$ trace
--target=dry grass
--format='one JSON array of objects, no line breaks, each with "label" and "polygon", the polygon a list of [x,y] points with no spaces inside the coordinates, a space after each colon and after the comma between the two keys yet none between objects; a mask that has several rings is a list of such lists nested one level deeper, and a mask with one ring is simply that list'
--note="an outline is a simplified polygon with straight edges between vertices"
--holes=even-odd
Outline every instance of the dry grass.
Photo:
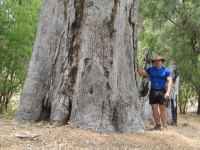
[{"label": "dry grass", "polygon": [[[150,150],[200,150],[200,116],[196,116],[195,114],[189,114],[185,115],[178,115],[178,127],[169,126],[168,130],[161,132],[157,131],[151,132],[147,132],[143,134],[118,134],[114,133],[108,134],[100,134],[85,130],[78,129],[67,126],[52,128],[48,122],[30,123],[23,125],[12,125],[11,120],[0,117],[0,149],[5,150],[56,150],[77,150],[81,149],[90,150]],[[21,139],[16,137],[16,133],[20,132],[29,132],[33,134],[40,134],[40,136],[36,138],[32,139]],[[17,102],[19,98],[19,94],[14,97],[13,103]]]},{"label": "dry grass", "polygon": [[[170,126],[168,130],[161,132],[157,131],[151,132],[147,132],[143,134],[128,134],[130,135],[113,133],[111,134],[102,134],[94,133],[90,131],[72,128],[68,126],[65,126],[53,128],[46,122],[30,123],[23,125],[18,126],[12,125],[10,120],[3,118],[0,119],[0,149],[6,150],[10,150],[14,149],[18,150],[37,149],[59,150],[63,149],[72,150],[87,149],[95,150],[93,149],[102,150],[108,149],[119,150],[133,149],[138,150],[179,150],[177,149],[186,150],[200,150],[200,117],[192,115],[179,115],[179,122],[178,127],[174,127]],[[34,139],[20,139],[15,136],[15,134],[22,131],[26,132],[30,132],[34,134],[39,134],[42,135]]]}]

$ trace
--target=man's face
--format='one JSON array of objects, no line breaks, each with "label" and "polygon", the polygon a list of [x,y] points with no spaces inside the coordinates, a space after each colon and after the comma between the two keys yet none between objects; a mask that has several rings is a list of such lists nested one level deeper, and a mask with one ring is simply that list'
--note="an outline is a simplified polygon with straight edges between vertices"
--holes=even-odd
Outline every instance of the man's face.
[{"label": "man's face", "polygon": [[157,59],[159,60],[154,60],[154,64],[156,68],[159,68],[163,66],[163,63],[161,59]]}]

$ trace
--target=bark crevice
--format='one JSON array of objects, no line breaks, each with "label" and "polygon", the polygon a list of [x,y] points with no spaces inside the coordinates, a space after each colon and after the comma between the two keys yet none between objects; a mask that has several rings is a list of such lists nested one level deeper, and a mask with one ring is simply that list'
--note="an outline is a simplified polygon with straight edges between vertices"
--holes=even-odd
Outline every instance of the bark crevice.
[{"label": "bark crevice", "polygon": [[114,0],[114,4],[112,9],[111,18],[109,23],[110,33],[110,34],[111,39],[116,31],[115,27],[114,26],[115,16],[117,12],[117,7],[119,3],[119,0]]},{"label": "bark crevice", "polygon": [[[67,57],[68,63],[67,61],[66,74],[64,75],[64,79],[61,87],[61,91],[62,91],[61,95],[64,95],[64,101],[66,101],[63,107],[68,107],[62,109],[66,109],[68,113],[63,114],[65,115],[64,119],[61,118],[61,120],[55,119],[53,119],[57,117],[52,117],[51,121],[54,122],[59,125],[64,123],[68,121],[70,117],[72,108],[72,103],[74,92],[74,87],[76,80],[77,76],[78,64],[78,56],[80,48],[81,43],[80,36],[79,38],[80,34],[81,25],[83,18],[84,4],[84,0],[74,0],[75,18],[72,24],[70,30],[68,27],[68,29],[71,34],[71,42],[69,43],[70,45]],[[67,15],[67,10],[64,14],[65,18]]]},{"label": "bark crevice", "polygon": [[[136,37],[138,35],[134,35],[137,34],[134,32],[138,31],[136,29],[137,18],[136,20],[137,16],[137,12],[136,14],[137,8],[137,2],[135,2],[135,3],[131,5],[131,8],[129,12],[129,24],[131,25],[132,29],[132,37]],[[136,72],[137,68],[136,69],[137,57],[137,44],[135,43],[137,43],[136,39],[138,38],[134,38],[132,39],[133,45],[133,49],[135,50],[134,53],[134,57],[133,55],[134,59],[134,65],[135,75],[134,73],[137,89],[138,87],[137,76]]]}]

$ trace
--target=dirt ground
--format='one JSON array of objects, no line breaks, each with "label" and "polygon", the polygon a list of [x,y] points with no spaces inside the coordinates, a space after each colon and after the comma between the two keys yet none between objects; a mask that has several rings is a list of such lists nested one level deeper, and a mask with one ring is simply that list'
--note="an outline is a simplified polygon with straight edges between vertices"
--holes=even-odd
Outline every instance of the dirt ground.
[{"label": "dirt ground", "polygon": [[[88,150],[149,150],[200,150],[200,116],[198,116],[194,113],[189,113],[185,115],[178,114],[178,126],[168,126],[168,130],[160,131],[148,131],[142,134],[116,134],[118,133],[103,134],[95,133],[87,130],[83,130],[75,128],[69,126],[53,127],[47,122],[29,123],[22,125],[12,125],[12,119],[7,119],[0,115],[0,150],[47,150],[77,150],[81,149]],[[16,136],[21,134],[30,135],[35,134],[40,136],[34,138],[19,138]],[[15,94],[12,99],[13,107],[18,105],[19,94]]]},{"label": "dirt ground", "polygon": [[[178,127],[170,126],[169,125],[168,130],[160,131],[149,131],[142,134],[118,134],[114,133],[108,134],[100,134],[91,132],[91,131],[72,128],[70,126],[54,127],[50,126],[48,122],[28,123],[24,125],[12,125],[11,120],[0,117],[0,149],[5,150],[26,150],[30,149],[49,150],[60,150],[64,149],[75,150],[83,149],[100,150],[105,150],[109,149],[118,150],[126,150],[130,149],[137,150],[200,150],[200,117],[193,114],[189,114],[185,115],[178,115]],[[20,133],[35,134],[41,135],[40,136],[32,139],[21,139],[15,136]]]}]

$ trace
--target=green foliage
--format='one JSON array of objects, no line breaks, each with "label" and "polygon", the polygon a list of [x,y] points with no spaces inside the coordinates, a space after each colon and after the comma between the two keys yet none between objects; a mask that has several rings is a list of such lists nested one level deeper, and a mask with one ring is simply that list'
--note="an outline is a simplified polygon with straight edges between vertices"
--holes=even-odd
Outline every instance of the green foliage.
[{"label": "green foliage", "polygon": [[194,104],[195,104],[193,97],[194,98],[196,98],[196,94],[195,91],[194,93],[195,89],[190,82],[187,82],[181,81],[181,83],[179,95],[179,103],[180,113],[184,113],[184,115],[187,111],[190,104],[190,106]]},{"label": "green foliage", "polygon": [[200,2],[196,0],[183,0],[185,1],[177,0],[159,0],[161,1],[153,0],[142,0],[140,7],[140,14],[142,19],[143,17],[142,24],[145,29],[141,34],[139,38],[139,42],[138,49],[140,54],[144,49],[149,48],[152,52],[159,53],[165,57],[168,61],[173,60],[176,62],[181,77],[180,90],[181,88],[180,100],[180,104],[182,104],[182,101],[188,102],[184,95],[188,94],[187,90],[189,85],[192,93],[189,96],[194,96],[194,94],[200,94],[198,91],[200,87],[200,27],[199,29],[200,21]]},{"label": "green foliage", "polygon": [[0,3],[0,61],[0,112],[7,108],[7,106],[12,95],[14,91],[21,89],[23,83],[27,72],[27,66],[32,52],[33,42],[35,35],[37,26],[40,3],[40,0],[26,0],[22,1],[16,0],[15,1],[11,0],[1,0]]},{"label": "green foliage", "polygon": [[4,117],[9,118],[7,119],[12,119],[14,117],[16,108],[15,107],[12,103],[9,102],[7,106],[7,109],[3,111]]}]

